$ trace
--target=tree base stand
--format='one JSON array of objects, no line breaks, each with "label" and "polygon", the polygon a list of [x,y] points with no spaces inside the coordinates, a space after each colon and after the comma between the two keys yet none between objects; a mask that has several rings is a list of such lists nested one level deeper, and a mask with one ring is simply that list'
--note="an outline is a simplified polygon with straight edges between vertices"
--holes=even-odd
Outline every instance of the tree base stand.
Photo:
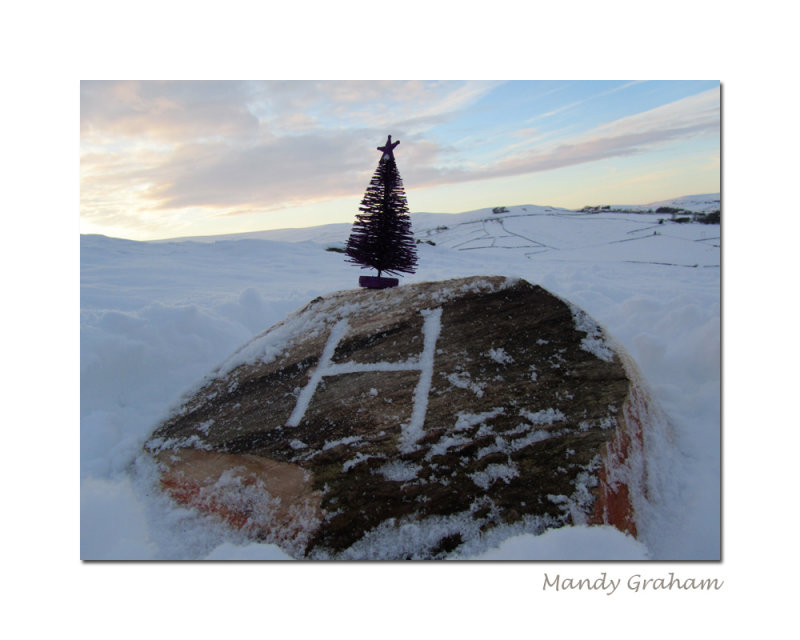
[{"label": "tree base stand", "polygon": [[374,289],[381,289],[394,287],[398,286],[399,282],[398,278],[390,278],[370,276],[361,276],[359,279],[359,285],[362,287]]}]

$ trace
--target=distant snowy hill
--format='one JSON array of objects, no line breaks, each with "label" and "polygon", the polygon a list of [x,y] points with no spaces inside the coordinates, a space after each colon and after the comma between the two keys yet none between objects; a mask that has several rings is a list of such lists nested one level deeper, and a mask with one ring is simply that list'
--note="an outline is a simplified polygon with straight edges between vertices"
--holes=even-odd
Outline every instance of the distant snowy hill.
[{"label": "distant snowy hill", "polygon": [[680,208],[688,211],[699,212],[709,212],[721,209],[721,202],[720,193],[707,194],[686,196],[678,198],[650,203],[645,207],[653,209],[664,206]]},{"label": "distant snowy hill", "polygon": [[[201,242],[214,242],[222,240],[258,239],[297,242],[303,241],[322,242],[346,241],[352,227],[352,223],[334,223],[315,227],[269,230],[232,234],[205,236],[189,236],[152,241],[157,243],[186,241]],[[629,205],[612,204],[608,206],[613,210],[619,209],[644,212],[666,206],[697,212],[708,212],[720,209],[720,193],[688,196],[645,204]],[[456,225],[504,214],[495,214],[492,208],[483,208],[456,214],[431,213],[423,212],[411,214],[413,228],[425,230],[444,225]],[[578,211],[556,207],[536,205],[516,205],[503,208],[517,215],[536,215],[578,213]]]},{"label": "distant snowy hill", "polygon": [[[81,236],[81,557],[86,558],[198,559],[286,557],[271,545],[254,545],[214,523],[180,509],[152,488],[153,479],[141,456],[143,443],[182,396],[236,349],[316,297],[356,286],[361,270],[335,251],[349,237],[350,223],[319,227],[155,242],[136,242],[100,236]],[[530,536],[485,553],[486,558],[512,557],[585,559],[587,547],[597,551],[591,558],[718,559],[720,552],[720,225],[671,223],[668,216],[644,213],[584,213],[544,206],[520,205],[495,214],[491,208],[456,214],[422,213],[411,215],[419,253],[419,271],[401,284],[489,274],[523,278],[569,300],[595,318],[633,356],[675,431],[675,459],[660,462],[675,470],[658,488],[658,508],[643,516],[642,546],[573,527],[541,538]],[[719,208],[719,193],[639,205],[642,211],[664,205],[705,212]]]},{"label": "distant snowy hill", "polygon": [[189,236],[151,241],[155,243],[176,242],[210,242],[244,240],[267,240],[293,242],[299,242],[308,241],[317,242],[338,241],[342,236],[346,239],[352,227],[352,223],[334,223],[314,227],[294,228],[248,232],[232,234],[201,236]]}]

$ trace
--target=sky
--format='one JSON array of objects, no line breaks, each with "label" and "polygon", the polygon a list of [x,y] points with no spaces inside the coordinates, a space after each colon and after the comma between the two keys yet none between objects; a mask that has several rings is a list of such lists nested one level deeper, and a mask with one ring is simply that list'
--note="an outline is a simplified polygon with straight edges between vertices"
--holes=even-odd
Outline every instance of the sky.
[{"label": "sky", "polygon": [[381,154],[376,150],[390,135],[401,143],[394,151],[411,212],[457,213],[485,207],[530,204],[573,208],[603,204],[643,204],[686,195],[720,192],[720,85],[719,81],[529,80],[507,81],[82,81],[80,85],[80,231],[138,240],[244,232],[352,221]]}]

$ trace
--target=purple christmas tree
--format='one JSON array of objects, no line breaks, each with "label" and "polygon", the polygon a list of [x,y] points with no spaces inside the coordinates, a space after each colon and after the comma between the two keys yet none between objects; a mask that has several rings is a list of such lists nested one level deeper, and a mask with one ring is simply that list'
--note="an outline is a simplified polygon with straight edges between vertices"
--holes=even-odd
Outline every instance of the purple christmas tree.
[{"label": "purple christmas tree", "polygon": [[394,149],[400,141],[393,142],[389,135],[385,146],[376,148],[383,153],[378,166],[364,195],[345,250],[349,262],[359,264],[363,268],[372,268],[378,271],[377,277],[364,276],[359,279],[359,285],[372,288],[384,288],[398,285],[397,278],[383,278],[380,274],[414,273],[417,262],[416,246],[411,229],[411,222],[402,181],[394,157]]}]

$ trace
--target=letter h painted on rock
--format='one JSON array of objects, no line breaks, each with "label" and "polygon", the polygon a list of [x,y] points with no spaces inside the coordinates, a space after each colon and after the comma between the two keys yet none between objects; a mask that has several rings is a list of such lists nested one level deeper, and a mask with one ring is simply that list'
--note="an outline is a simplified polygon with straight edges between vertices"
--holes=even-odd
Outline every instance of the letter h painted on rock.
[{"label": "letter h painted on rock", "polygon": [[414,444],[424,433],[424,424],[433,373],[434,354],[437,340],[441,330],[441,307],[433,310],[424,310],[420,312],[424,316],[423,331],[423,350],[416,361],[398,362],[358,363],[354,362],[332,363],[331,360],[339,343],[346,334],[348,329],[347,319],[342,319],[334,325],[323,350],[321,358],[308,383],[299,394],[295,408],[286,423],[287,427],[295,427],[299,425],[322,378],[347,373],[420,370],[421,374],[415,390],[412,413],[410,421],[402,425],[400,448],[404,451],[413,450]]}]

